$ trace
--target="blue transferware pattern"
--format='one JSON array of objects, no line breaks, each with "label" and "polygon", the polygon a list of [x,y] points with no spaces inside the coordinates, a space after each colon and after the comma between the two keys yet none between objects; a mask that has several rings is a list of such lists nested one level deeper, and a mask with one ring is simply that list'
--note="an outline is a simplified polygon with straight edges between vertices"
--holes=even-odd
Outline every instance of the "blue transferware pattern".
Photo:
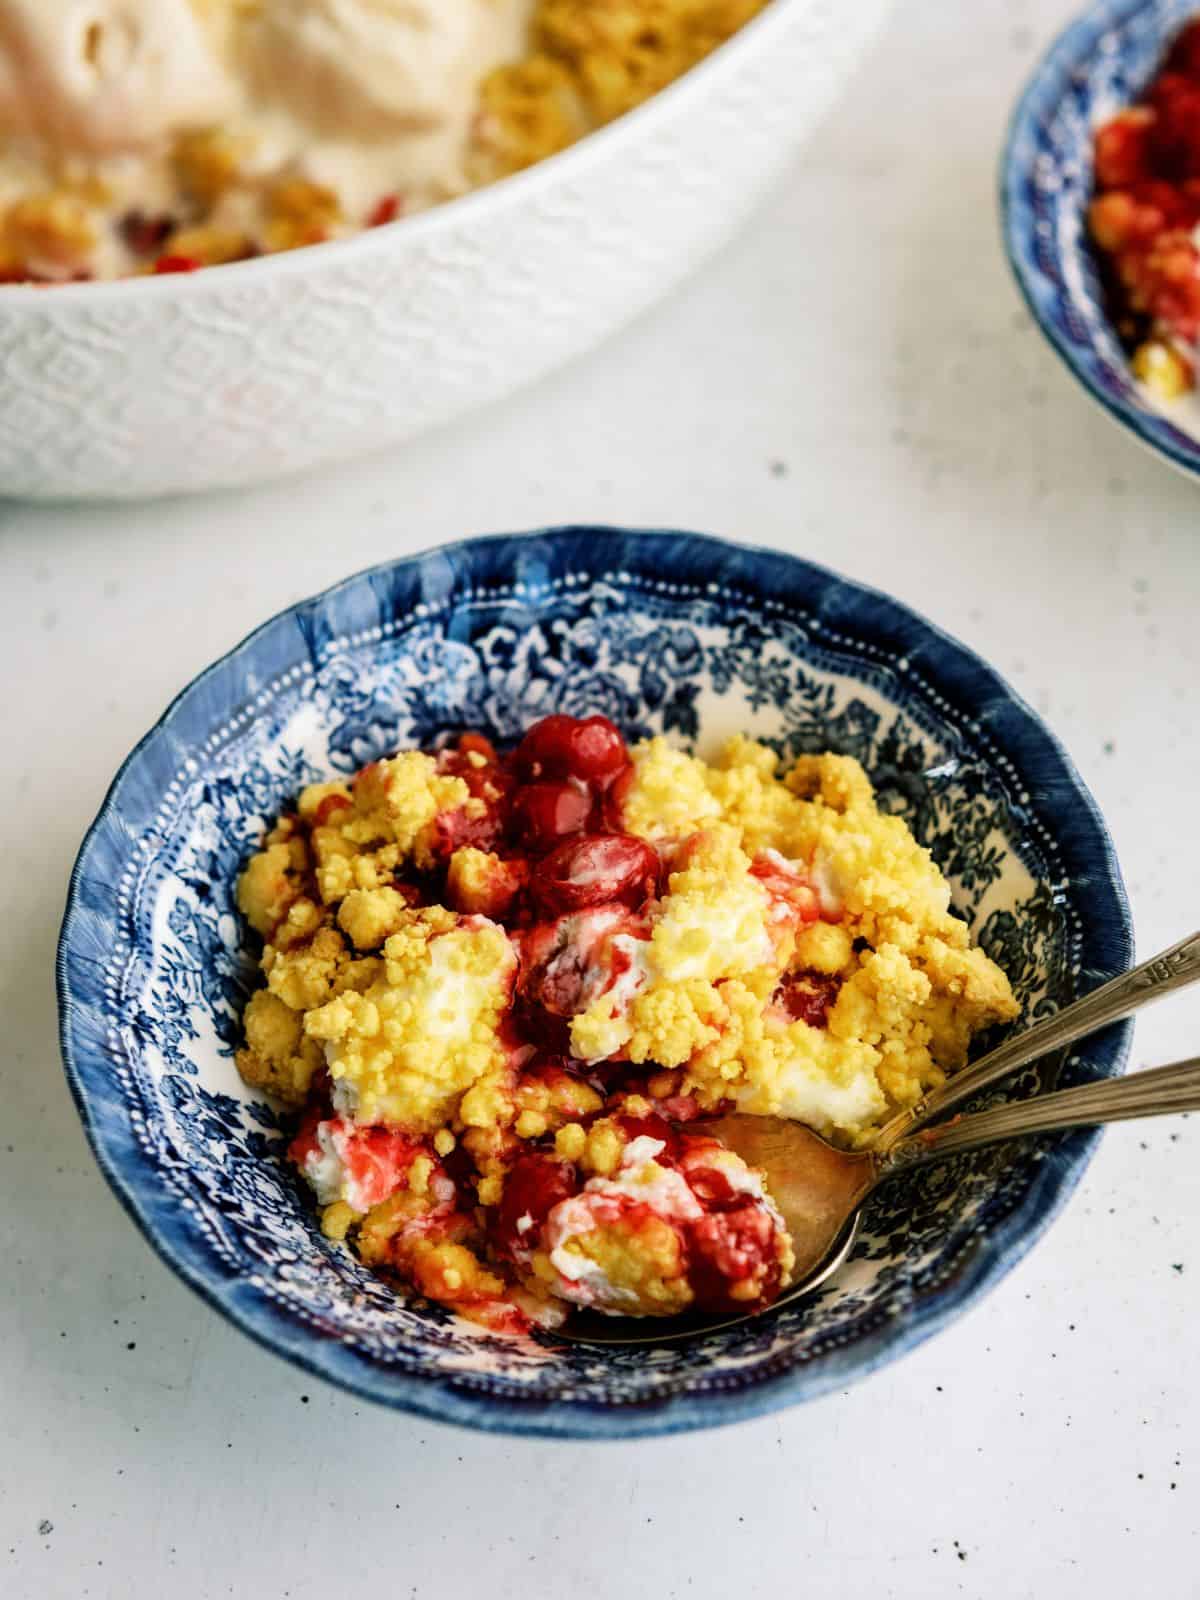
[{"label": "blue transferware pattern", "polygon": [[1009,260],[1030,311],[1053,347],[1098,403],[1157,452],[1188,473],[1200,473],[1200,441],[1152,409],[1130,377],[1126,356],[1105,311],[1096,266],[1087,238],[1086,212],[1092,189],[1091,140],[1096,127],[1140,94],[1155,73],[1172,36],[1197,12],[1197,0],[1101,0],[1064,31],[1038,65],[1014,113],[1004,151],[1000,177],[1003,232]]},{"label": "blue transferware pattern", "polygon": [[[63,1056],[80,1111],[103,1172],[156,1249],[210,1302],[268,1347],[359,1394],[411,1411],[494,1430],[561,1436],[628,1436],[712,1425],[822,1394],[920,1342],[1005,1273],[1049,1221],[1085,1166],[1095,1136],[1076,1134],[1041,1152],[990,1151],[912,1177],[878,1197],[850,1264],[814,1299],[687,1345],[637,1354],[503,1339],[461,1322],[443,1309],[403,1300],[318,1233],[306,1198],[280,1157],[284,1130],[274,1109],[240,1084],[231,1058],[255,968],[232,901],[236,871],[271,819],[306,782],[451,730],[475,727],[507,740],[547,711],[606,712],[634,736],[663,730],[702,747],[737,729],[765,738],[784,754],[835,747],[864,760],[889,808],[904,815],[950,876],[958,909],[1010,975],[1030,1015],[1127,966],[1131,953],[1128,912],[1112,850],[1093,803],[1063,752],[1030,711],[980,660],[895,602],[794,558],[689,534],[567,528],[536,535],[475,540],[366,572],[272,620],[188,688],[124,765],[80,854],[71,887],[58,965]],[[1070,1070],[1090,1075],[1120,1071],[1128,1030],[1103,1035]]]}]

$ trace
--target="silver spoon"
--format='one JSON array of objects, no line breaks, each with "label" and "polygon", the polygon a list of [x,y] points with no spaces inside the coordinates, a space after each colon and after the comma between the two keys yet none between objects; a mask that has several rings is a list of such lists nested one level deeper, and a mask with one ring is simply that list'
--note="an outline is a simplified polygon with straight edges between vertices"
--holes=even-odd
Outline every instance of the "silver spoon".
[{"label": "silver spoon", "polygon": [[[870,1150],[841,1151],[798,1122],[736,1114],[698,1124],[766,1174],[767,1186],[791,1232],[797,1260],[787,1290],[767,1311],[808,1293],[837,1270],[852,1247],[862,1206],[877,1186],[899,1171],[985,1145],[1059,1129],[1200,1108],[1200,1058],[1126,1078],[1103,1081],[1000,1106],[931,1127],[926,1124],[974,1094],[1045,1055],[1135,1011],[1147,1003],[1200,978],[1200,933],[1195,934],[1003,1043],[882,1127]],[[558,1338],[581,1343],[644,1346],[675,1342],[762,1315],[762,1311],[720,1318],[690,1318],[665,1326],[631,1318],[578,1313]]]}]

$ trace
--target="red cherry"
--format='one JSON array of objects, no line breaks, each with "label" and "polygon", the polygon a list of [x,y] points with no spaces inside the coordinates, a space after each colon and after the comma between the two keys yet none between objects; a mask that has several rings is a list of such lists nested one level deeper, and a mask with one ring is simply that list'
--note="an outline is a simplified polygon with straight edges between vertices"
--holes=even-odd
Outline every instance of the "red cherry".
[{"label": "red cherry", "polygon": [[516,749],[514,758],[517,772],[522,779],[536,779],[544,777],[565,778],[569,773],[570,740],[576,719],[556,713],[540,720],[529,728]]},{"label": "red cherry", "polygon": [[575,1017],[613,970],[612,936],[625,931],[633,936],[645,936],[644,926],[621,905],[594,908],[530,926],[520,935],[519,995],[531,1005],[559,1018]]},{"label": "red cherry", "polygon": [[761,1275],[761,1289],[754,1304],[763,1305],[774,1299],[779,1289],[781,1272],[776,1245],[776,1224],[762,1202],[749,1200],[735,1208],[705,1215],[688,1227],[689,1277],[698,1308],[708,1310],[747,1308],[747,1302],[731,1293],[735,1287]]},{"label": "red cherry", "polygon": [[532,725],[516,750],[516,766],[521,777],[527,779],[561,779],[575,777],[599,790],[605,790],[627,763],[628,755],[623,737],[612,721],[600,715],[580,720],[564,715],[552,715]]},{"label": "red cherry", "polygon": [[656,851],[647,843],[628,835],[584,835],[563,841],[535,867],[530,887],[538,907],[552,916],[606,903],[622,902],[634,909],[656,892],[660,865]]},{"label": "red cherry", "polygon": [[1165,70],[1200,82],[1200,18],[1187,24],[1176,37],[1166,57]]},{"label": "red cherry", "polygon": [[159,257],[154,266],[154,274],[161,275],[187,273],[199,270],[203,267],[204,263],[198,259],[190,256],[169,254]]},{"label": "red cherry", "polygon": [[679,1167],[690,1187],[708,1211],[717,1211],[729,1209],[745,1200],[744,1193],[737,1190],[718,1159],[725,1151],[718,1140],[703,1135],[676,1133],[676,1139],[680,1148]]},{"label": "red cherry", "polygon": [[367,227],[377,227],[393,222],[400,216],[403,203],[400,196],[396,194],[390,194],[382,197],[368,215],[367,222]]},{"label": "red cherry", "polygon": [[665,1148],[653,1158],[662,1166],[672,1166],[680,1148],[683,1136],[679,1135],[663,1117],[654,1112],[650,1112],[643,1116],[634,1116],[621,1113],[618,1120],[622,1131],[628,1143],[639,1137],[645,1137],[661,1142]]},{"label": "red cherry", "polygon": [[1149,147],[1157,170],[1161,176],[1177,179],[1200,176],[1200,85],[1177,73],[1168,72],[1161,75],[1152,86],[1148,97],[1158,116],[1150,131]]},{"label": "red cherry", "polygon": [[587,952],[571,939],[572,925],[564,919],[555,922],[537,923],[521,935],[518,990],[522,999],[557,1018],[571,1018],[580,1010],[587,965]]},{"label": "red cherry", "polygon": [[577,723],[571,742],[571,769],[573,774],[601,790],[606,789],[622,771],[628,762],[628,751],[623,737],[615,725],[605,716],[593,716]]},{"label": "red cherry", "polygon": [[577,785],[566,782],[535,782],[518,789],[513,802],[513,817],[518,836],[528,849],[539,853],[551,850],[562,839],[583,830],[587,823],[591,809],[591,796]]},{"label": "red cherry", "polygon": [[578,1184],[574,1167],[569,1163],[556,1161],[544,1155],[531,1152],[519,1156],[506,1176],[500,1202],[492,1220],[491,1235],[497,1253],[510,1260],[525,1258],[537,1246],[540,1231],[552,1207],[577,1193]]},{"label": "red cherry", "polygon": [[841,977],[809,972],[788,975],[779,985],[773,997],[773,1003],[781,1008],[794,1020],[802,1021],[814,1028],[826,1027],[828,1012],[836,1000],[841,984]]},{"label": "red cherry", "polygon": [[1159,213],[1162,222],[1152,231],[1157,232],[1163,227],[1192,226],[1200,214],[1195,188],[1195,180],[1186,180],[1178,186],[1160,178],[1149,178],[1134,183],[1128,191],[1138,207],[1147,213],[1152,210]]},{"label": "red cherry", "polygon": [[1119,113],[1097,131],[1094,141],[1094,169],[1097,186],[1102,190],[1125,188],[1152,175],[1150,148],[1151,130],[1157,115],[1150,107],[1131,107]]},{"label": "red cherry", "polygon": [[625,803],[635,778],[635,769],[632,762],[628,762],[616,776],[602,797],[602,812],[605,825],[614,832],[625,832],[623,819]]}]

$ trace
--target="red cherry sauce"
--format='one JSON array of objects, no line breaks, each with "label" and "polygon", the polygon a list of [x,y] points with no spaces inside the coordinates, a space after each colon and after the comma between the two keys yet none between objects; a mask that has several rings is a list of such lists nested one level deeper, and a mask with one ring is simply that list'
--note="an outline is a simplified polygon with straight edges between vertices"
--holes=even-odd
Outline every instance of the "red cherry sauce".
[{"label": "red cherry sauce", "polygon": [[499,1255],[510,1261],[524,1260],[536,1245],[545,1219],[554,1206],[578,1192],[579,1184],[575,1167],[537,1151],[520,1155],[506,1176],[501,1201],[491,1220],[490,1232],[493,1245]]},{"label": "red cherry sauce", "polygon": [[731,1209],[707,1214],[688,1226],[689,1278],[699,1309],[713,1311],[748,1309],[747,1302],[733,1298],[729,1291],[735,1285],[762,1274],[757,1304],[769,1302],[778,1293],[781,1271],[776,1252],[776,1224],[768,1211],[759,1203],[749,1200]]},{"label": "red cherry sauce", "polygon": [[538,863],[532,874],[531,891],[536,905],[545,915],[554,916],[616,901],[635,909],[656,892],[660,873],[660,862],[656,851],[648,844],[629,835],[613,834],[600,835],[586,834],[562,842]]},{"label": "red cherry sauce", "polygon": [[815,1028],[824,1028],[827,1024],[828,1013],[835,1001],[841,986],[841,977],[809,972],[786,975],[773,995],[773,1003],[785,1011],[792,1020],[802,1021]]},{"label": "red cherry sauce", "polygon": [[518,845],[537,855],[552,851],[561,840],[584,831],[591,814],[593,802],[590,793],[576,781],[533,781],[517,789],[513,804],[513,823]]}]

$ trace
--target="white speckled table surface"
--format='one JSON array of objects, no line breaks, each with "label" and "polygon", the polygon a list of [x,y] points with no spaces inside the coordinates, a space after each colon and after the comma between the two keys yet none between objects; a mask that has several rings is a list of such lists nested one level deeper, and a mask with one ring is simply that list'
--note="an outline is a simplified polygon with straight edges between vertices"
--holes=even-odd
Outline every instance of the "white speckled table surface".
[{"label": "white speckled table surface", "polygon": [[[1068,746],[1111,823],[1132,896],[1140,954],[1149,954],[1199,922],[1200,489],[1159,465],[1079,395],[1022,313],[997,247],[993,172],[1006,110],[1037,49],[1072,10],[1067,0],[906,0],[837,112],[748,231],[669,303],[593,357],[499,410],[366,465],[258,493],[129,509],[0,509],[5,915],[0,930],[0,1262],[0,1594],[12,1600],[215,1596],[468,1595],[674,1596],[1091,1597],[1132,1593],[1150,1571],[1162,1600],[1196,1595],[1200,1544],[1200,1394],[1192,1352],[1200,1305],[1200,1117],[1115,1128],[1050,1235],[984,1304],[920,1351],[845,1394],[717,1434],[592,1447],[486,1438],[375,1410],[292,1370],[216,1318],[152,1256],[96,1173],[61,1075],[55,1033],[52,954],[75,848],[120,760],[182,684],[271,612],[363,565],[465,533],[582,519],[698,527],[798,551],[892,591],[983,652],[1031,699]],[[1164,1062],[1198,1049],[1198,1001],[1170,1000],[1138,1024],[1135,1062]]]}]

